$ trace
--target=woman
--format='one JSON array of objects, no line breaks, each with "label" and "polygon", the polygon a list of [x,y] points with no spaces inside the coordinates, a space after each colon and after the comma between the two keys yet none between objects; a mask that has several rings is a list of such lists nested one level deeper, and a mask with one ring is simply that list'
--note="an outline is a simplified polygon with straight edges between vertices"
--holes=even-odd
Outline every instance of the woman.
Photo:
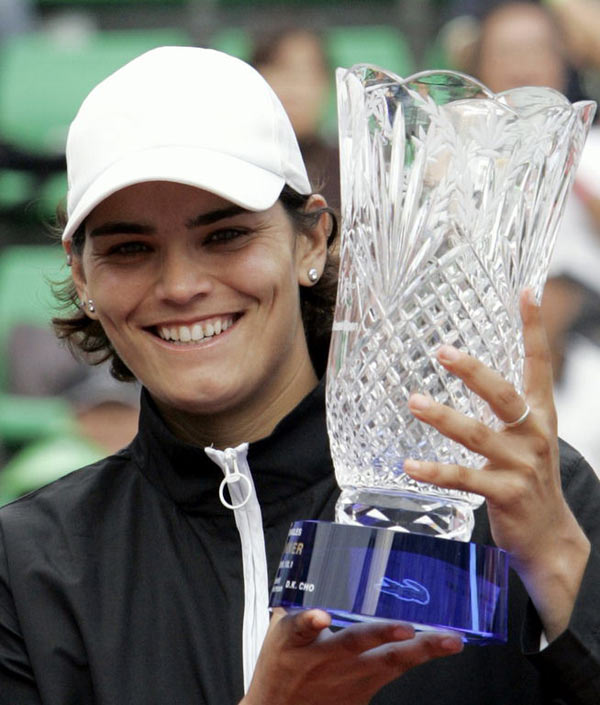
[{"label": "woman", "polygon": [[[56,321],[61,333],[86,351],[106,356],[120,379],[137,378],[143,386],[139,434],[129,447],[0,510],[0,692],[7,703],[242,703],[246,705],[399,703],[423,696],[433,703],[543,703],[560,690],[566,702],[595,702],[598,685],[598,619],[590,602],[599,561],[562,494],[548,357],[537,306],[525,295],[522,308],[527,352],[526,401],[497,375],[453,348],[441,348],[439,360],[480,394],[510,426],[497,434],[416,394],[410,406],[418,417],[489,458],[483,471],[412,462],[407,468],[416,478],[485,494],[489,505],[478,512],[474,540],[497,543],[511,552],[516,572],[512,583],[510,637],[506,647],[465,648],[453,634],[418,634],[404,624],[365,624],[330,633],[328,615],[318,610],[268,618],[267,595],[292,518],[332,519],[336,493],[325,430],[322,375],[330,320],[323,313],[331,285],[327,249],[333,221],[322,197],[312,194],[290,123],[271,90],[250,67],[225,55],[202,49],[164,48],[143,55],[100,84],[85,101],[72,126],[67,149],[70,180],[68,219],[62,236],[81,310],[73,319]],[[596,477],[576,453],[563,447],[562,471],[566,494],[593,541],[599,540],[599,494]],[[529,659],[520,651],[520,630],[524,629],[525,647],[538,652],[542,630],[551,645]]]}]

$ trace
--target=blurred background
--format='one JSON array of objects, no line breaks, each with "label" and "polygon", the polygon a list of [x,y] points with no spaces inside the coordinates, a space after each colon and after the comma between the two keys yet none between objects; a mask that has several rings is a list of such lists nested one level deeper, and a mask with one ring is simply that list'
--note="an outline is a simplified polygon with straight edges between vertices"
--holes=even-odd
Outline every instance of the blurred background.
[{"label": "blurred background", "polygon": [[[77,361],[55,340],[48,321],[58,312],[51,288],[69,275],[54,231],[56,207],[65,197],[64,148],[68,127],[82,99],[96,83],[130,59],[153,47],[169,44],[205,46],[220,49],[252,62],[271,84],[289,112],[314,185],[339,208],[339,178],[333,75],[335,67],[368,61],[405,76],[418,70],[451,68],[475,75],[495,91],[522,85],[549,85],[573,99],[600,99],[600,0],[559,0],[508,2],[501,0],[279,0],[0,0],[0,504],[127,444],[137,427],[138,388],[113,381],[104,367],[90,368]],[[566,211],[544,299],[544,314],[551,343],[561,435],[581,450],[597,470],[600,462],[600,128],[593,127]]]}]

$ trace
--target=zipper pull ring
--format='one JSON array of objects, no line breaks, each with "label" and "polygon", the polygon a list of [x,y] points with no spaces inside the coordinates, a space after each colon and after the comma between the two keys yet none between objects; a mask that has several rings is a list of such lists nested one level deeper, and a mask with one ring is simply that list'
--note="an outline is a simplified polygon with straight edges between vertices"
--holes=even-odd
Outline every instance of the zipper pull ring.
[{"label": "zipper pull ring", "polygon": [[[225,450],[225,461],[224,465],[225,475],[219,486],[219,497],[222,504],[230,510],[234,510],[242,508],[250,499],[252,492],[252,486],[249,478],[240,472],[237,461],[237,454],[231,449]],[[240,481],[244,481],[246,491],[245,496],[240,503],[234,504],[225,499],[224,490],[226,486]]]}]

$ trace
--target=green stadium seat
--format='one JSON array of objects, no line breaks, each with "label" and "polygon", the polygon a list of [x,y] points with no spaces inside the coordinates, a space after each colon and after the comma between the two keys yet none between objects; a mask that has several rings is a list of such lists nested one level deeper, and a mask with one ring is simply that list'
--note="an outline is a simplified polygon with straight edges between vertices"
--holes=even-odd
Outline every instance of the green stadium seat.
[{"label": "green stadium seat", "polygon": [[9,444],[18,444],[37,438],[62,432],[72,427],[72,416],[69,405],[63,399],[26,397],[9,394],[8,364],[7,353],[11,332],[16,326],[29,324],[49,328],[51,316],[57,311],[51,288],[51,282],[57,282],[66,277],[65,257],[59,244],[45,246],[15,246],[4,249],[0,255],[0,439]]},{"label": "green stadium seat", "polygon": [[443,35],[438,34],[430,43],[425,52],[420,70],[456,70],[447,54],[444,44]]},{"label": "green stadium seat", "polygon": [[[0,48],[0,139],[26,150],[39,154],[57,154],[63,152],[69,125],[82,101],[92,87],[123,64],[147,50],[162,45],[184,45],[190,42],[189,35],[178,29],[158,29],[96,32],[80,40],[65,43],[53,35],[41,32],[10,38]],[[3,170],[0,174],[0,212],[5,212],[19,205],[31,214],[44,218],[53,215],[57,202],[66,194],[66,179],[62,174],[41,183],[25,174]]]},{"label": "green stadium seat", "polygon": [[[414,69],[414,61],[411,50],[402,34],[392,27],[375,25],[363,25],[359,26],[333,27],[324,31],[324,40],[332,68],[341,67],[349,67],[356,63],[372,63],[393,71],[402,75],[409,75]],[[213,34],[210,46],[245,60],[249,58],[252,52],[252,37],[244,27],[233,27],[220,30]]]},{"label": "green stadium seat", "polygon": [[402,76],[407,76],[414,71],[414,60],[411,50],[402,34],[394,28],[389,26],[368,25],[362,26],[333,27],[326,32],[327,49],[333,66],[347,68],[357,63],[370,63],[392,71]]},{"label": "green stadium seat", "polygon": [[70,404],[65,399],[58,397],[33,397],[0,393],[0,438],[4,444],[10,447],[19,447],[24,444],[44,438],[54,437],[60,435],[76,433],[76,425]]},{"label": "green stadium seat", "polygon": [[[326,34],[327,49],[331,64],[335,68],[339,67],[348,68],[358,63],[369,63],[391,71],[401,76],[409,76],[414,71],[414,61],[412,53],[403,35],[391,26],[352,26],[331,28]],[[335,91],[332,89],[324,123],[324,132],[330,134],[336,134],[337,112]]]},{"label": "green stadium seat", "polygon": [[13,458],[0,472],[0,506],[42,486],[73,470],[94,462],[106,455],[105,451],[73,433],[43,438],[31,444]]},{"label": "green stadium seat", "polygon": [[42,32],[10,38],[0,48],[0,134],[3,139],[28,149],[44,153],[54,153],[63,151],[69,125],[83,99],[94,85],[126,62],[147,50],[160,45],[190,43],[187,34],[178,29],[162,30],[138,30],[95,32],[82,40],[65,42],[52,35]]},{"label": "green stadium seat", "polygon": [[33,192],[35,187],[35,180],[32,175],[24,172],[5,169],[0,171],[0,210],[5,211],[9,211],[21,205],[31,198]]},{"label": "green stadium seat", "polygon": [[188,4],[189,0],[37,0],[37,4],[42,7],[50,6],[54,8],[68,7],[79,6],[77,7],[96,6],[110,6],[123,5],[135,8],[138,6],[184,6]]},{"label": "green stadium seat", "polygon": [[210,47],[247,61],[252,53],[252,39],[249,33],[245,28],[239,27],[232,27],[219,30],[212,35],[210,43]]},{"label": "green stadium seat", "polygon": [[64,253],[61,246],[58,243],[40,246],[12,246],[4,249],[0,254],[0,361],[0,387],[6,388],[5,367],[6,345],[11,329],[17,325],[29,324],[43,326],[50,326],[50,320],[56,309],[51,286],[67,276]]}]

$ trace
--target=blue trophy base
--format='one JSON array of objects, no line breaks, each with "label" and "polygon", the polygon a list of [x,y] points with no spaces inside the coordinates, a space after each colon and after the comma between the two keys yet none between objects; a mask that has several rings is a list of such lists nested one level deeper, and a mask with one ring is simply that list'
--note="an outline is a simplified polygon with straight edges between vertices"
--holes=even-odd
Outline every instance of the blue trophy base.
[{"label": "blue trophy base", "polygon": [[271,593],[270,606],[291,609],[321,608],[332,615],[334,625],[345,626],[356,622],[394,620],[411,622],[417,629],[459,631],[466,642],[482,644],[507,641],[508,555],[498,548],[383,529],[315,521],[299,521],[292,524]]}]

